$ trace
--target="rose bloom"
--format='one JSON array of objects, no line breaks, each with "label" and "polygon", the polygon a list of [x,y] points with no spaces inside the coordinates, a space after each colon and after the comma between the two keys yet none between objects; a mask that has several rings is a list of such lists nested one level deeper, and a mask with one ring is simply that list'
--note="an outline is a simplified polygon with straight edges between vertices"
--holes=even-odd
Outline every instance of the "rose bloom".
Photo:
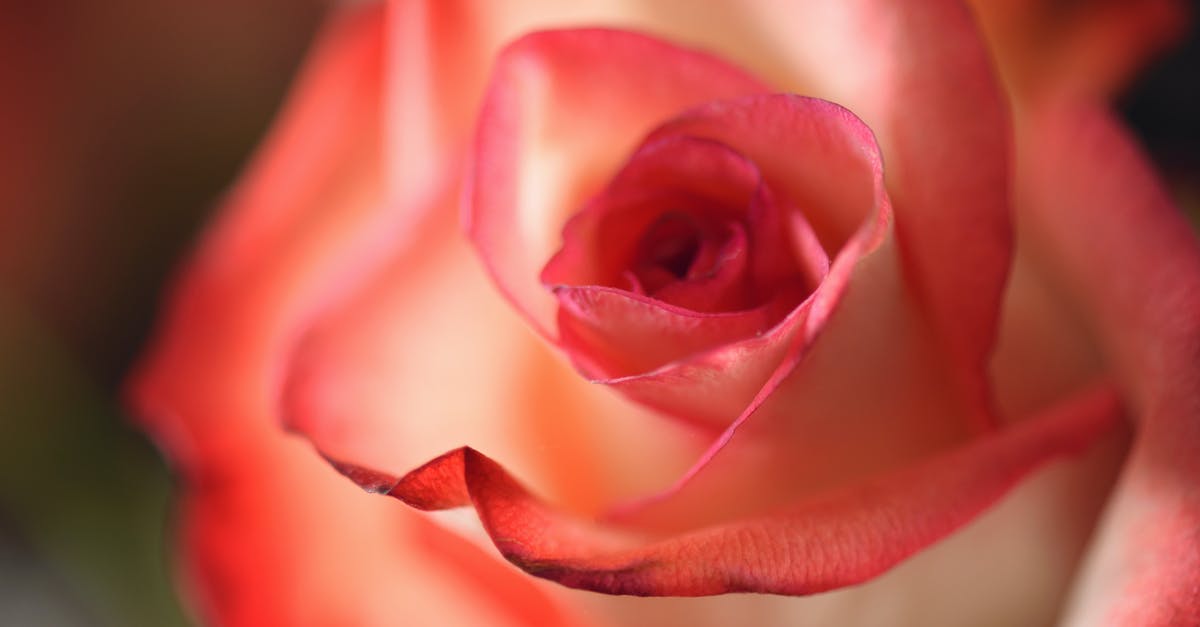
[{"label": "rose bloom", "polygon": [[670,624],[991,625],[1182,625],[1200,623],[1200,251],[1139,150],[1099,103],[1179,21],[1168,2],[1067,9],[1050,19],[1032,3],[983,7],[983,37],[970,8],[951,1],[758,2],[740,3],[401,2],[340,8],[324,30],[275,128],[180,276],[157,338],[130,385],[134,405],[182,479],[178,517],[183,587],[202,620],[225,625],[549,625]]}]

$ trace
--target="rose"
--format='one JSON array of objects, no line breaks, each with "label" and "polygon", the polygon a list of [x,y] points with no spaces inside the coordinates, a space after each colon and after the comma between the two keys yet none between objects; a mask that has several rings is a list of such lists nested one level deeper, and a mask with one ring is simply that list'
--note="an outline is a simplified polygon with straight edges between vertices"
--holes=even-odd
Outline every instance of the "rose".
[{"label": "rose", "polygon": [[[452,203],[438,197],[454,186],[444,179],[458,173],[456,153],[464,144],[475,97],[454,97],[463,85],[479,85],[467,76],[483,66],[469,52],[435,36],[449,26],[434,13],[427,24],[404,13],[415,5],[397,6],[394,40],[399,48],[387,75],[395,84],[389,84],[390,112],[396,122],[387,161],[375,159],[373,142],[378,135],[376,110],[382,99],[376,79],[382,42],[374,12],[347,19],[327,40],[305,82],[299,89],[289,118],[280,126],[275,145],[269,147],[247,183],[232,200],[225,223],[208,238],[184,288],[174,303],[174,328],[146,366],[137,391],[144,413],[162,418],[154,423],[160,441],[172,452],[191,488],[184,519],[194,571],[204,584],[195,588],[204,596],[203,605],[217,619],[246,623],[352,620],[392,622],[396,617],[433,612],[427,622],[481,621],[479,614],[500,610],[507,618],[541,624],[554,618],[544,595],[570,598],[573,602],[599,603],[596,597],[573,595],[558,589],[537,588],[387,500],[347,492],[343,481],[324,473],[308,451],[276,434],[270,417],[278,385],[287,380],[284,402],[296,426],[313,438],[327,454],[399,473],[470,438],[487,441],[486,451],[512,463],[524,480],[531,481],[550,501],[575,513],[588,513],[614,498],[644,492],[650,486],[674,475],[697,446],[689,442],[677,443],[679,427],[625,404],[618,397],[581,386],[578,379],[538,348],[514,354],[514,346],[525,347],[524,333],[482,279],[469,254],[444,222],[447,211],[417,212],[440,201],[443,207]],[[1091,340],[1066,331],[1071,327],[1056,316],[1066,315],[1046,296],[1038,297],[1047,276],[1018,262],[1004,321],[1023,320],[1015,331],[1005,325],[1003,333],[1016,333],[1016,339],[1001,341],[996,370],[1000,375],[1000,403],[1007,403],[1007,416],[1069,396],[1071,380],[1090,378],[1096,367],[1084,352],[1081,365],[1063,363],[1081,354],[1061,345]],[[963,480],[968,487],[957,491],[969,504],[947,509],[943,492],[927,489],[928,503],[949,512],[949,521],[922,522],[936,528],[908,538],[921,545],[968,517],[996,494],[1015,474],[1053,449],[1043,436],[1059,429],[1067,440],[1082,437],[1070,414],[1065,423],[1055,414],[1000,428],[993,438],[960,438],[961,446],[935,446],[933,451],[905,451],[915,457],[931,459],[921,463],[943,464],[955,472],[940,475],[949,480]],[[1124,311],[1104,303],[1105,294],[1089,282],[1095,276],[1088,267],[1075,268],[1073,258],[1059,253],[1079,249],[1054,238],[1065,237],[1076,243],[1089,223],[1075,217],[1058,230],[1048,227],[1021,242],[1047,242],[1043,254],[1051,258],[1045,265],[1061,273],[1077,292],[1072,302],[1085,302],[1083,318],[1099,320],[1101,347],[1123,339],[1106,326],[1138,317],[1137,327],[1152,332],[1146,345],[1158,345],[1169,334],[1194,342],[1189,326],[1170,324],[1170,334],[1146,324],[1141,311]],[[1023,213],[1030,207],[1051,206],[1037,214],[1053,217],[1082,209],[1072,201],[1077,196],[1053,197],[1064,190],[1074,193],[1071,183],[1078,179],[1053,179],[1048,182],[1040,175],[1062,163],[1052,158],[1063,134],[1078,122],[1073,117],[1057,118],[1045,113],[1020,117],[1022,128],[1037,128],[1037,133],[1019,134],[1040,143],[1022,152],[1039,158],[1021,160],[1028,173],[1019,179],[1024,202],[1016,203]],[[1068,580],[1073,557],[1090,525],[1091,511],[1083,511],[1082,521],[1066,523],[1064,555],[1054,555],[1037,572],[1050,581],[1036,581],[1023,571],[1024,579],[993,592],[994,603],[1009,605],[1007,618],[1015,623],[1052,613]],[[506,477],[497,471],[479,472],[491,468],[488,460],[469,452],[445,458],[446,462],[410,477],[405,489],[395,492],[416,503],[426,497],[424,504],[457,503],[462,495],[445,492],[467,476],[452,476],[448,485],[440,475],[423,484],[420,480],[430,478],[430,469],[468,476],[467,468],[473,465],[475,482],[471,487],[496,533],[496,506],[531,505],[522,495],[515,502],[495,498]],[[503,369],[472,378],[469,393],[451,389],[449,394],[418,396],[420,392],[438,392],[415,387],[396,388],[346,387],[370,382],[369,373],[388,367],[388,386],[423,380],[420,372],[392,373],[398,357],[420,355],[417,368],[436,372],[445,362],[447,337],[468,332],[478,335],[464,339],[475,359],[471,362],[449,361],[456,375],[464,369],[488,367],[488,359],[504,358]],[[978,328],[922,345],[919,334],[889,334],[885,339],[908,339],[914,352],[925,346],[951,349],[947,354],[971,362],[971,355],[987,354],[987,316],[995,317],[995,309],[987,306],[989,288],[999,294],[999,283],[966,292],[972,297],[955,303],[962,289],[939,289],[937,282],[955,280],[955,268],[943,264],[925,266],[933,269],[920,298],[982,311],[982,334]],[[513,433],[497,417],[545,408],[547,385],[561,396],[555,409],[574,418],[591,415],[607,420],[593,435],[570,431],[561,421],[537,425],[541,441],[552,448],[541,455],[514,455]],[[1137,386],[1143,375],[1156,371],[1149,368],[1127,368],[1120,380],[1127,382],[1136,407],[1161,407],[1162,398],[1178,397],[1167,408],[1176,414],[1149,413],[1144,433],[1167,433],[1186,426],[1186,385]],[[1103,120],[1095,122],[1100,140],[1118,147],[1111,152],[1112,162],[1085,162],[1077,166],[1083,176],[1097,166],[1113,169],[1111,181],[1115,191],[1098,199],[1105,202],[1121,201],[1132,193],[1153,193],[1153,180],[1146,178],[1136,156],[1123,147],[1124,139],[1108,131]],[[628,468],[614,464],[603,472],[577,472],[593,459],[552,459],[553,447],[567,448],[571,439],[627,433],[635,437],[621,443],[627,448],[651,446],[655,457],[647,452],[616,450],[606,454],[623,463],[642,461],[641,475],[619,477]],[[986,73],[973,73],[983,65],[977,56],[980,50],[962,13],[954,9],[893,9],[885,14],[910,19],[923,16],[934,20],[933,25],[953,26],[944,32],[962,38],[947,46],[956,53],[967,51],[967,75],[980,82],[953,85],[988,92]],[[1049,479],[1039,479],[1021,489],[1034,497],[1018,494],[1029,505],[1049,507],[1044,501],[1082,486],[1094,491],[1105,486],[1086,472],[1091,469],[1086,461]],[[865,594],[886,595],[889,589],[920,590],[918,576],[937,555],[965,551],[957,537],[913,560],[894,573],[862,588]],[[826,560],[825,566],[837,584],[853,583],[848,578],[869,576],[890,565],[912,547],[864,561],[869,546],[852,542],[837,545],[845,560],[865,570],[838,572],[840,564]],[[1184,269],[1169,284],[1156,284],[1147,294],[1185,298],[1188,281],[1195,280],[1191,241],[1180,241],[1158,252]],[[855,463],[867,462],[868,469],[834,464],[819,469],[844,478],[855,473],[888,477],[887,490],[909,488],[903,480],[926,467],[910,460],[882,460],[894,473],[880,473],[868,466],[879,461],[850,458]],[[455,432],[448,424],[429,426],[411,419],[392,421],[388,415],[354,412],[353,421],[344,416],[331,421],[331,411],[346,411],[343,402],[367,403],[363,408],[378,410],[401,410],[442,420],[480,418],[472,432]],[[907,616],[911,620],[995,614],[996,607],[975,598],[969,608],[953,608],[953,595],[945,595],[940,602],[890,615],[889,620]],[[1121,205],[1111,213],[1132,233],[1171,225],[1171,214],[1156,206]],[[828,88],[850,100],[863,83],[855,84],[855,72],[867,72],[868,86],[894,88],[895,83],[876,79],[897,77],[873,75],[869,46]],[[818,603],[773,598],[718,599],[735,605],[750,605],[759,611],[821,612],[821,604],[854,598],[853,593],[813,600]],[[1021,349],[1044,337],[1055,341],[1031,352],[1047,362],[1037,378],[1026,374],[1005,387],[1004,374],[1018,371],[1004,361],[1022,358]],[[698,526],[697,514],[726,516],[738,505],[744,514],[762,503],[737,503],[723,498],[720,509],[702,507],[686,516],[655,520],[660,529],[669,529],[673,538],[679,526]],[[988,142],[993,127],[963,119],[962,106],[971,98],[956,94],[952,99],[934,82],[932,103],[959,112],[958,120],[985,137],[970,140]],[[852,278],[847,294],[827,324],[846,319],[847,311],[863,311],[853,298],[871,299],[887,295],[877,289],[856,291]],[[435,76],[415,63],[403,46],[429,44],[445,64]],[[1156,351],[1181,381],[1195,381],[1190,363],[1179,356],[1187,343]],[[453,288],[422,292],[433,297],[421,302],[422,308],[406,308],[406,290],[430,288],[427,279],[412,276],[427,268],[442,278],[440,286]],[[543,575],[562,577],[561,561],[531,563],[528,555],[514,555],[511,533],[522,529],[507,529],[501,535],[511,556]],[[922,181],[888,185],[888,193],[899,193],[901,210],[913,206],[911,198],[924,198],[935,205],[946,200],[913,187]],[[913,129],[896,123],[871,124],[881,134],[885,151],[904,145],[904,133]],[[1000,183],[1000,197],[983,196],[1003,211],[1003,176],[983,166],[966,174],[981,185]],[[995,487],[984,489],[973,470],[990,470],[980,459],[1013,462],[1013,468],[1002,468]],[[1175,516],[1150,510],[1150,519],[1170,531],[1172,524],[1180,535],[1187,533],[1188,509]],[[395,245],[394,233],[422,233],[400,253],[413,256],[387,259],[377,252]],[[445,586],[479,600],[479,605],[429,600]],[[566,491],[532,463],[568,470],[573,491]],[[1159,498],[1178,498],[1188,481],[1154,481]],[[726,551],[718,555],[737,555],[736,568],[752,560],[760,566],[780,545],[766,544],[768,551],[751,555]],[[1030,528],[1009,519],[1005,535],[1014,547],[1033,543],[1022,537]],[[1139,287],[1120,266],[1106,268],[1105,279],[1133,290]],[[1147,263],[1145,249],[1129,247],[1124,237],[1113,243],[1114,251],[1124,250],[1122,258]],[[1125,344],[1113,345],[1110,363],[1131,363],[1140,354]],[[753,447],[732,468],[743,471],[763,469]],[[1187,591],[1188,579],[1183,576],[1162,579],[1163,591]],[[508,263],[529,251],[510,246],[488,261]],[[939,336],[952,332],[961,321],[945,314],[934,328]],[[976,378],[969,366],[959,370],[958,389],[970,390]],[[755,584],[764,588],[792,584],[796,579],[757,577]],[[846,13],[861,20],[850,24],[887,26],[872,13]],[[978,156],[1003,168],[1003,150],[985,150]],[[380,245],[362,245],[358,233],[384,233]],[[1176,551],[1187,549],[1179,536],[1165,536],[1160,542]],[[666,43],[654,56],[636,57],[650,66],[661,62],[661,56],[682,53],[664,52]],[[1135,480],[1118,497],[1118,513],[1123,497],[1143,494]],[[858,105],[869,119],[894,109],[872,109],[872,103]],[[394,331],[405,340],[398,354],[386,343]],[[623,75],[610,69],[600,86],[620,83]],[[710,612],[711,604],[690,601],[683,610]],[[1078,504],[1060,501],[1059,515],[1066,520]],[[902,40],[901,51],[921,51],[920,40]],[[847,522],[843,514],[863,510],[829,508],[835,521]],[[422,596],[406,599],[396,594],[405,583]],[[340,282],[347,276],[367,276],[351,290]],[[771,537],[812,538],[812,535],[793,528],[785,535]],[[677,579],[674,585],[702,586],[701,578]],[[541,376],[508,378],[512,370],[533,371]],[[1103,603],[1085,603],[1081,611],[1107,611]],[[601,141],[600,146],[614,152],[633,147]],[[485,319],[496,327],[478,331],[471,320]],[[1093,422],[1091,413],[1081,414],[1088,425],[1104,426],[1103,414]],[[360,268],[383,264],[384,274],[361,273]],[[480,294],[484,298],[463,308],[464,294]],[[1149,574],[1162,573],[1163,559],[1150,561]],[[837,444],[864,444],[856,437],[829,440]],[[1145,573],[1130,571],[1134,585],[1147,581]],[[904,322],[904,311],[890,311],[887,320]],[[364,483],[373,478],[359,474],[349,466],[341,467]],[[1102,408],[1109,396],[1102,390],[1092,401]],[[1091,466],[1105,465],[1104,455],[1094,452]],[[621,611],[622,601],[605,602],[608,611]],[[903,161],[909,168],[927,167],[920,159]],[[718,479],[728,478],[737,485],[742,476],[721,472]],[[970,566],[956,563],[954,570],[961,579]],[[909,261],[906,272],[919,272],[921,261]],[[1174,462],[1176,471],[1188,469],[1181,454]],[[703,65],[701,76],[711,79],[714,65]],[[759,500],[778,496],[757,491],[748,495]],[[1147,447],[1160,445],[1141,440],[1134,459]],[[350,126],[336,133],[326,126],[332,122]],[[623,585],[630,581],[619,573],[607,577]],[[504,384],[522,380],[537,391]],[[291,560],[300,565],[277,571],[277,565]],[[699,28],[711,36],[731,29]],[[257,595],[248,597],[243,591],[253,581]],[[675,592],[712,592],[706,588],[675,589]],[[634,611],[649,612],[659,606],[637,605]],[[865,259],[893,259],[877,251]],[[755,160],[755,166],[772,166],[772,159]],[[820,324],[822,337],[838,337]],[[541,403],[520,402],[536,393]],[[635,93],[634,107],[649,100]],[[563,555],[543,553],[534,557],[557,559]],[[636,73],[639,68],[628,62],[621,68]],[[892,502],[911,505],[920,502],[908,498]],[[602,588],[604,583],[567,581]],[[508,37],[481,37],[472,41],[492,41]],[[488,585],[471,576],[482,571]],[[361,363],[363,357],[378,357],[381,361]],[[480,20],[483,25],[495,25],[494,17]],[[395,544],[381,544],[381,538],[396,538]],[[953,490],[952,481],[939,486],[944,491]],[[546,223],[534,221],[533,228],[550,228]],[[900,394],[917,388],[897,385]],[[458,413],[441,413],[449,403]],[[851,276],[875,276],[859,269]],[[522,512],[520,520],[528,524],[530,512]],[[824,527],[822,533],[837,532],[837,526]],[[288,353],[303,330],[303,341]],[[1130,217],[1128,207],[1145,210]],[[545,536],[527,538],[544,545]],[[571,104],[588,105],[592,99],[582,99]],[[1138,478],[1137,466],[1125,476]],[[631,46],[616,49],[627,57]],[[968,112],[987,116],[987,108]],[[813,585],[813,575],[798,585]],[[455,80],[433,80],[439,76],[454,76]],[[886,499],[873,499],[868,504],[888,503]],[[959,133],[942,130],[962,142]],[[1156,236],[1155,242],[1169,242],[1166,236]],[[803,363],[810,364],[817,359],[806,355]],[[813,487],[815,492],[838,479]],[[232,429],[227,417],[239,418]],[[737,46],[728,46],[729,54],[736,55]],[[428,96],[438,108],[420,100]],[[717,129],[728,129],[728,118]],[[688,32],[673,33],[688,40]],[[475,180],[480,180],[480,167],[477,164]],[[595,158],[593,149],[581,154]],[[786,74],[786,68],[777,68],[774,73]],[[685,559],[675,559],[674,564],[687,564]],[[541,179],[539,184],[550,186],[550,180]],[[596,176],[612,176],[611,169]],[[577,456],[586,449],[570,449]],[[433,492],[413,488],[436,487]],[[255,573],[271,572],[270,579]],[[817,374],[837,369],[819,368]],[[430,450],[410,448],[415,443]],[[1188,599],[1165,596],[1182,603]],[[833,396],[850,402],[854,397]],[[558,533],[557,522],[548,529]],[[767,456],[767,464],[780,462]],[[1041,380],[1046,374],[1058,380]],[[1099,232],[1113,228],[1109,222]]]}]

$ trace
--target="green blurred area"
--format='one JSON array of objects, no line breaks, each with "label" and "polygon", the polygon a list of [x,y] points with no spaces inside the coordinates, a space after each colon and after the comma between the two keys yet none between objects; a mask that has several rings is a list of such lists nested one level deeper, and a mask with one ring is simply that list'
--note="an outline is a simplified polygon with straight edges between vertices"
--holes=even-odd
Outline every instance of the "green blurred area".
[{"label": "green blurred area", "polygon": [[5,414],[0,423],[0,514],[8,525],[3,541],[15,559],[1,566],[5,578],[34,577],[25,583],[46,603],[14,608],[15,599],[5,599],[8,607],[0,606],[0,625],[63,624],[64,619],[87,625],[181,625],[185,623],[170,586],[164,552],[170,481],[149,442],[128,427],[110,392],[79,366],[77,358],[35,316],[6,294],[0,294],[0,365],[0,397]]},{"label": "green blurred area", "polygon": [[[169,531],[171,478],[155,449],[130,425],[117,399],[121,380],[149,332],[164,283],[223,189],[236,174],[269,121],[324,9],[323,0],[247,0],[236,3],[195,3],[115,0],[9,9],[0,33],[19,52],[29,52],[30,83],[4,95],[26,105],[20,129],[29,144],[0,150],[0,178],[0,192],[11,193],[0,216],[0,494],[0,625],[172,626],[188,623],[173,588]],[[1147,74],[1121,106],[1133,126],[1141,133],[1193,217],[1200,216],[1200,112],[1197,39],[1193,36],[1182,50]]]}]

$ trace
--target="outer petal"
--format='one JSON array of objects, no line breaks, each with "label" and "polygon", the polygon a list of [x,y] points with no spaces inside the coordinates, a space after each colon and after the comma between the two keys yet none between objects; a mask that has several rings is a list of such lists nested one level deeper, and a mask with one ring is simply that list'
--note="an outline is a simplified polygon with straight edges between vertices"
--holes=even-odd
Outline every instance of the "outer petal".
[{"label": "outer petal", "polygon": [[1145,63],[1184,33],[1188,20],[1188,8],[1183,0],[1091,0],[1063,3],[1040,0],[972,0],[973,4],[1007,84],[1027,95],[1049,89],[1069,88],[1091,96],[1106,96],[1124,86]]},{"label": "outer petal", "polygon": [[[204,623],[250,627],[266,625],[393,625],[398,624],[478,626],[580,625],[551,602],[544,591],[491,554],[446,531],[420,514],[371,498],[336,474],[303,443],[275,433],[257,438],[252,446],[183,476],[188,496],[181,502],[179,535],[188,567],[181,577]],[[242,418],[266,418],[244,410]]]},{"label": "outer petal", "polygon": [[1062,286],[1077,302],[1124,387],[1137,423],[1134,446],[1081,581],[1068,625],[1179,625],[1200,623],[1200,248],[1185,219],[1174,207],[1132,141],[1100,110],[1062,107],[1030,123],[1021,152],[1025,182],[1019,207]]},{"label": "outer petal", "polygon": [[457,449],[399,479],[343,464],[339,469],[370,491],[385,493],[424,510],[473,504],[491,538],[508,559],[530,573],[576,587],[618,594],[695,596],[741,591],[808,594],[862,582],[892,567],[897,562],[963,524],[1006,491],[1027,472],[1058,453],[1077,451],[1116,422],[1116,398],[1108,388],[1098,388],[1000,435],[987,436],[969,446],[887,477],[793,505],[773,514],[660,539],[596,528],[553,509],[531,496],[496,463],[472,449]]},{"label": "outer petal", "polygon": [[380,507],[328,469],[310,450],[279,431],[271,392],[281,355],[299,324],[325,294],[325,278],[345,267],[335,263],[363,231],[374,232],[381,206],[380,158],[382,23],[380,7],[362,7],[336,15],[313,52],[281,118],[246,177],[229,198],[222,220],[208,233],[170,303],[169,314],[128,390],[145,426],[176,464],[183,486],[180,510],[188,593],[204,620],[230,625],[420,624],[567,624],[567,619],[524,578],[416,517],[390,507]]}]

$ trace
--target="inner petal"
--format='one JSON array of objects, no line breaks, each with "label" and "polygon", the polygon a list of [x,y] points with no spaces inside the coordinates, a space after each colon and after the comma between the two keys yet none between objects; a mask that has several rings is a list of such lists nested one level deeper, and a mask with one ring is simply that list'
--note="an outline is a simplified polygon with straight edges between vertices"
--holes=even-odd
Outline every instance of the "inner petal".
[{"label": "inner petal", "polygon": [[653,297],[666,303],[694,311],[710,313],[738,311],[755,308],[767,301],[777,290],[755,292],[748,273],[748,258],[751,252],[745,226],[738,222],[728,222],[719,226],[719,235],[706,234],[699,242],[689,266],[684,275],[676,280],[670,281],[650,293]]},{"label": "inner petal", "polygon": [[558,328],[561,342],[587,376],[597,379],[637,375],[718,346],[764,334],[816,289],[829,269],[828,257],[795,203],[772,191],[755,164],[724,143],[682,134],[655,138],[639,148],[607,187],[570,220],[563,230],[563,247],[544,267],[541,279],[559,300]]},{"label": "inner petal", "polygon": [[627,289],[640,283],[646,294],[668,282],[686,277],[709,239],[720,239],[724,232],[720,224],[744,220],[761,179],[754,165],[729,148],[711,141],[682,137],[673,137],[643,145],[600,193],[588,201],[563,227],[563,246],[543,268],[541,279],[546,286],[606,286]]}]

